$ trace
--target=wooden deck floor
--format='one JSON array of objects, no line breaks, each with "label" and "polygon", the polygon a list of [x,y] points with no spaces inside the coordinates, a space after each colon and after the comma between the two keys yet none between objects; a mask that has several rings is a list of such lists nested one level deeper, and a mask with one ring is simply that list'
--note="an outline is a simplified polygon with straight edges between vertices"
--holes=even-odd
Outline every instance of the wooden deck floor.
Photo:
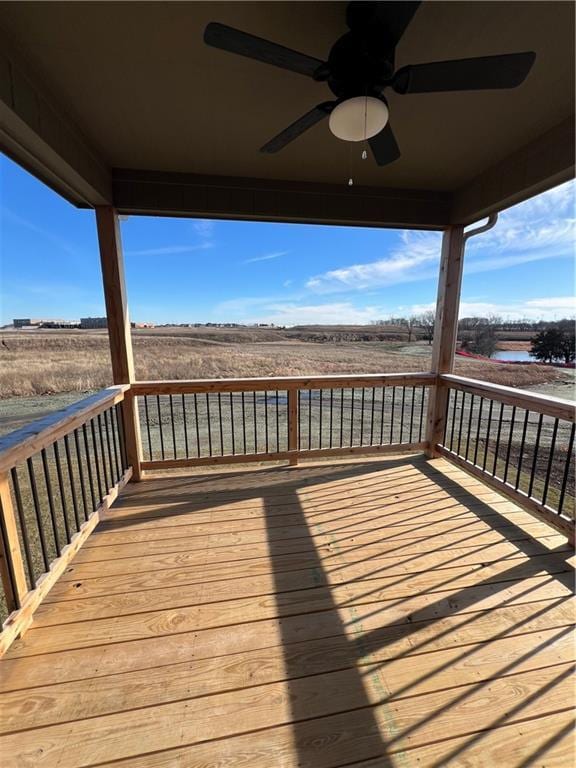
[{"label": "wooden deck floor", "polygon": [[566,539],[444,461],[405,457],[373,461],[361,460],[287,468],[234,469],[145,482],[128,488],[39,609],[33,626],[1,662],[0,761],[4,768],[34,766],[98,766],[258,768],[366,768],[446,766],[572,766],[573,654],[570,553]]}]

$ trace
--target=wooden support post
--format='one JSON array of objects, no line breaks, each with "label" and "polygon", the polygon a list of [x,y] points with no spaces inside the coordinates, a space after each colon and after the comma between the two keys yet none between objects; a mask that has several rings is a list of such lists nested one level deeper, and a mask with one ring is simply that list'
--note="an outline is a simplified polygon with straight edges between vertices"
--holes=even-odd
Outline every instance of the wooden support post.
[{"label": "wooden support post", "polygon": [[[131,333],[126,293],[123,258],[119,223],[116,211],[111,206],[96,207],[96,214],[107,319],[113,378],[115,384],[129,384],[135,381]],[[122,405],[124,418],[126,449],[128,461],[132,469],[132,479],[138,482],[141,478],[141,444],[137,400],[128,391]]]},{"label": "wooden support post", "polygon": [[[458,317],[463,269],[464,243],[464,227],[454,226],[444,231],[443,237],[433,342],[431,371],[435,375],[449,373],[453,371],[458,328]],[[448,398],[448,388],[438,381],[430,390],[428,409],[427,439],[428,443],[427,456],[432,457],[437,456],[434,446],[442,440],[445,426],[446,410]]]},{"label": "wooden support post", "polygon": [[22,601],[28,590],[18,533],[8,478],[8,474],[2,473],[0,477],[0,575],[8,610],[12,611],[21,607]]},{"label": "wooden support post", "polygon": [[[288,389],[288,450],[296,452],[298,449],[299,419],[298,398],[299,390],[295,389]],[[289,459],[290,465],[295,465],[299,462],[296,453]]]}]

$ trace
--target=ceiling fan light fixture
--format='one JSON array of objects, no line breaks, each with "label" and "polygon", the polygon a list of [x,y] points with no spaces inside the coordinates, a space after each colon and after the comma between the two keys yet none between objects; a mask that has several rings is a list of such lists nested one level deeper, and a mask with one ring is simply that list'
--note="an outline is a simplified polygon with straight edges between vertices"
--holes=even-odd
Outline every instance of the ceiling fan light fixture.
[{"label": "ceiling fan light fixture", "polygon": [[352,142],[358,142],[367,140],[381,132],[388,122],[389,112],[387,105],[380,99],[373,97],[358,96],[346,100],[337,105],[330,114],[329,121],[329,127],[334,136],[342,140]]}]

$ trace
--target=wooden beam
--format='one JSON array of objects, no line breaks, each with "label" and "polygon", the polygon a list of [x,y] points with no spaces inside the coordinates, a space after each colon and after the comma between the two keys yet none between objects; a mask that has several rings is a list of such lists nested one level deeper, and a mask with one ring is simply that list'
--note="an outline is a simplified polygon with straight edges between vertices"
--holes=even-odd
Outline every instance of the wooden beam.
[{"label": "wooden beam", "polygon": [[[432,375],[451,373],[453,369],[458,327],[458,316],[463,268],[464,244],[464,230],[462,226],[455,226],[446,230],[443,236],[437,298],[431,369]],[[444,430],[448,389],[439,380],[430,391],[428,405],[428,425],[427,430],[428,456],[435,456],[435,445],[440,442]]]},{"label": "wooden beam", "polygon": [[7,473],[1,473],[0,479],[0,573],[8,610],[12,611],[20,607],[22,601],[28,590],[21,549]]},{"label": "wooden beam", "polygon": [[310,224],[334,224],[355,226],[442,229],[450,223],[452,194],[442,191],[436,191],[338,185],[333,184],[235,177],[196,175],[189,173],[171,173],[141,170],[113,169],[114,206],[124,214],[148,214],[305,223]]},{"label": "wooden beam", "polygon": [[6,154],[76,205],[85,207],[110,203],[112,199],[111,171],[107,165],[70,120],[65,110],[58,106],[54,97],[39,85],[40,80],[0,30],[0,149]]},{"label": "wooden beam", "polygon": [[[116,211],[111,207],[96,207],[96,215],[107,317],[113,379],[115,384],[129,384],[134,381],[134,366],[130,323],[128,309],[119,221]],[[126,448],[128,461],[133,470],[133,481],[141,480],[141,445],[138,412],[136,398],[129,392],[123,402],[123,408]]]}]

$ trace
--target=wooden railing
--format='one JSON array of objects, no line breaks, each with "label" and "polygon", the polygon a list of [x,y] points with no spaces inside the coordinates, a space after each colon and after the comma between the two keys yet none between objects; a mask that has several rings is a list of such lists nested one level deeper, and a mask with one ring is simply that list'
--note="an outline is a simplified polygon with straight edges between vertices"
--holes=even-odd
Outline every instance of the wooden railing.
[{"label": "wooden railing", "polygon": [[128,465],[122,404],[127,387],[116,385],[0,439],[0,573],[3,589],[0,603],[5,619],[0,637],[0,655],[30,623],[33,612],[98,522],[103,511],[110,506],[123,486],[131,478],[131,469]]},{"label": "wooden railing", "polygon": [[[575,411],[571,402],[451,375],[411,374],[300,377],[144,382],[112,387],[0,439],[0,573],[3,589],[0,605],[6,618],[0,638],[0,655],[30,623],[34,611],[127,481],[153,475],[154,470],[217,464],[287,460],[294,464],[301,458],[423,450],[453,462],[574,539],[574,465]],[[447,404],[439,428],[437,410],[430,394],[435,386]]]},{"label": "wooden railing", "polygon": [[253,461],[288,460],[295,463],[299,458],[408,449],[419,450],[426,446],[427,389],[434,383],[434,376],[425,373],[383,375],[264,378],[188,381],[139,382],[132,385],[132,392],[139,400],[140,428],[142,438],[143,470]]},{"label": "wooden railing", "polygon": [[479,478],[572,538],[574,533],[575,503],[574,449],[575,427],[575,405],[568,401],[453,375],[441,375],[437,384],[448,388],[448,395],[442,442],[434,446],[436,452]]}]

